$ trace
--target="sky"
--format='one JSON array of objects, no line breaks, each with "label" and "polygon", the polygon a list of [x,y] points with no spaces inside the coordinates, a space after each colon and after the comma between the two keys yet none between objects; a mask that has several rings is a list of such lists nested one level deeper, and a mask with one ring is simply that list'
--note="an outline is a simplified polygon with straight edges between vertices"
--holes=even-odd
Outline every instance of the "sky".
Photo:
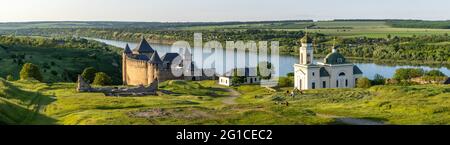
[{"label": "sky", "polygon": [[240,21],[284,20],[296,20],[305,19],[320,20],[343,19],[413,19],[436,20],[450,20],[450,0],[0,0],[0,22],[46,21],[137,21],[160,22],[197,22]]}]

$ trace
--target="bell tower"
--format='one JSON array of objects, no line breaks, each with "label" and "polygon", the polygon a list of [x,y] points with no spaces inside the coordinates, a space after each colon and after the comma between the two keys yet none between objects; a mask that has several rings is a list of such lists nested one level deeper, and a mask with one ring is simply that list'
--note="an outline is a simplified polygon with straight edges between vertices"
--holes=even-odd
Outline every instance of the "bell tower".
[{"label": "bell tower", "polygon": [[312,42],[312,38],[310,38],[306,32],[305,36],[301,39],[300,38],[301,47],[299,49],[299,54],[300,52],[299,59],[300,60],[299,64],[303,65],[312,64],[313,62],[313,53]]}]

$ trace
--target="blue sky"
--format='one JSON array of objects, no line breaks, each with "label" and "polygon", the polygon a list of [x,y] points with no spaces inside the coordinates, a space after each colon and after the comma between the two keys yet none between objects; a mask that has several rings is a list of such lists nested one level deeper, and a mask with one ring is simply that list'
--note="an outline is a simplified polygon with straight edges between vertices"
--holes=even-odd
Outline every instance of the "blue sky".
[{"label": "blue sky", "polygon": [[450,20],[450,0],[0,0],[1,5],[0,12],[0,22],[23,21],[57,21],[70,20],[81,21],[85,20],[90,21],[100,20],[107,21],[158,21],[162,22],[197,21],[248,21],[271,20],[310,19],[318,20],[341,19],[356,19],[360,18],[375,19],[415,19],[438,20]]}]

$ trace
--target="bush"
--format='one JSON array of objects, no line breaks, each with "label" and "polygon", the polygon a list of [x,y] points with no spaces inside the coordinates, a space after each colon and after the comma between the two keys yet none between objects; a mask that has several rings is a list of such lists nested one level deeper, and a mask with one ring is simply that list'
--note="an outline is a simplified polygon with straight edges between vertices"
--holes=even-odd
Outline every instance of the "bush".
[{"label": "bush", "polygon": [[8,75],[6,78],[7,81],[15,81],[14,77],[12,75]]},{"label": "bush", "polygon": [[41,82],[43,81],[43,77],[39,70],[39,68],[38,66],[31,63],[26,63],[22,68],[22,70],[20,72],[20,79],[22,80],[33,79],[37,80]]},{"label": "bush", "polygon": [[89,83],[92,83],[94,80],[96,76],[97,71],[96,69],[92,67],[88,67],[87,69],[86,67],[81,75],[84,80]]},{"label": "bush", "polygon": [[427,76],[440,77],[446,77],[446,75],[440,71],[438,70],[430,70],[432,71],[428,71],[425,75]]},{"label": "bush", "polygon": [[288,73],[287,76],[290,77],[294,77],[296,75],[292,72],[290,73]]},{"label": "bush", "polygon": [[406,68],[399,68],[401,69],[397,69],[394,75],[394,78],[398,80],[409,80],[413,78],[420,77],[424,75],[424,70],[422,69]]},{"label": "bush", "polygon": [[104,86],[105,85],[110,85],[112,82],[111,76],[110,78],[106,73],[100,72],[99,72],[95,74],[95,78],[93,82],[94,85],[100,85]]},{"label": "bush", "polygon": [[278,86],[281,87],[289,87],[294,86],[294,84],[293,77],[280,77],[278,81]]},{"label": "bush", "polygon": [[365,78],[359,78],[357,81],[357,87],[360,88],[370,88],[371,86],[370,80],[369,79],[364,77]]},{"label": "bush", "polygon": [[375,74],[374,79],[372,82],[372,85],[384,85],[385,83],[385,78],[379,74]]}]

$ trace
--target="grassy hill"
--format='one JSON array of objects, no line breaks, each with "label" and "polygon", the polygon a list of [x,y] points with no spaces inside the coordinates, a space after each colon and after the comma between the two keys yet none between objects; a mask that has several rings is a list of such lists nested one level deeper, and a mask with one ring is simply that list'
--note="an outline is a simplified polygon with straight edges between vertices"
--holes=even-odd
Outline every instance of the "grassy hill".
[{"label": "grassy hill", "polygon": [[[339,118],[350,118],[372,120],[392,124],[450,124],[450,112],[449,108],[450,86],[446,85],[391,86],[377,86],[367,89],[330,89],[310,90],[301,95],[294,97],[287,97],[284,93],[288,88],[282,88],[275,92],[253,85],[242,86],[233,88],[243,94],[235,100],[236,104],[226,104],[223,100],[228,98],[230,94],[225,87],[216,85],[214,81],[191,82],[179,81],[169,81],[162,84],[160,89],[172,90],[174,94],[161,94],[157,96],[131,97],[108,97],[100,93],[75,93],[75,83],[54,83],[50,85],[41,83],[24,81],[8,82],[0,79],[0,122],[4,124],[119,124],[342,124]],[[275,100],[289,101],[289,106],[276,104]]]}]

